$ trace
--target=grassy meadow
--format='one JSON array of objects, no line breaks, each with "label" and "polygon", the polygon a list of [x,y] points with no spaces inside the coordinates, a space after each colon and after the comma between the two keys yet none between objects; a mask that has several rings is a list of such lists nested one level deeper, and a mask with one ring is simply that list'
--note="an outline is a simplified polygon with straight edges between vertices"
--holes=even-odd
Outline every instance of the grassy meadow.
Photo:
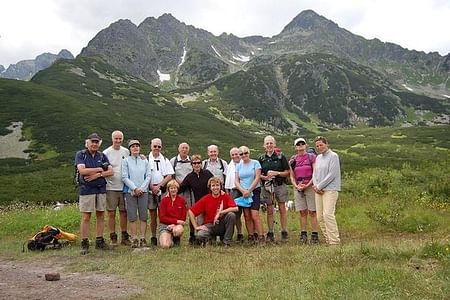
[{"label": "grassy meadow", "polygon": [[[169,250],[153,249],[137,252],[122,246],[111,252],[96,251],[92,244],[95,236],[91,235],[91,253],[80,258],[78,243],[60,250],[22,253],[22,244],[43,225],[49,224],[77,234],[80,215],[76,206],[71,204],[58,211],[38,203],[43,192],[72,191],[73,187],[64,181],[71,170],[70,166],[44,170],[37,170],[28,174],[14,174],[8,183],[14,188],[17,180],[30,185],[30,198],[36,197],[34,205],[16,202],[3,205],[0,211],[0,258],[5,260],[36,261],[54,260],[63,261],[67,272],[96,272],[114,274],[126,282],[143,288],[141,299],[246,299],[250,298],[261,299],[444,299],[450,298],[450,171],[448,126],[441,127],[361,129],[325,133],[333,147],[341,155],[343,172],[343,188],[337,206],[337,219],[343,244],[337,247],[298,245],[299,228],[297,213],[289,211],[290,242],[258,247],[238,243],[229,248],[214,246],[196,248],[188,246],[185,236],[181,247]],[[287,153],[290,141],[280,138],[280,143]],[[58,181],[45,186],[44,174]],[[36,181],[43,184],[39,189],[33,187]],[[265,225],[265,215],[261,214]]]}]

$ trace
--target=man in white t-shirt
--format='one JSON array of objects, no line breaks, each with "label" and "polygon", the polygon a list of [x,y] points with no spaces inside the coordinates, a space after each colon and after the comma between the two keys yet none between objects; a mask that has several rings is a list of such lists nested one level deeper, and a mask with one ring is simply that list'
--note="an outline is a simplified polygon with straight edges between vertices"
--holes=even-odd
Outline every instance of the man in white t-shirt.
[{"label": "man in white t-shirt", "polygon": [[106,188],[107,192],[106,196],[108,216],[108,226],[110,233],[111,245],[116,246],[118,238],[115,229],[115,223],[116,209],[119,208],[119,219],[121,231],[121,244],[124,245],[132,245],[131,244],[127,230],[127,217],[123,193],[123,183],[121,177],[121,170],[122,160],[129,155],[129,150],[122,146],[124,137],[121,131],[116,130],[112,134],[112,145],[106,149],[103,152],[107,157],[113,169],[113,176],[108,177],[106,178],[107,182]]},{"label": "man in white t-shirt", "polygon": [[149,193],[149,197],[148,206],[150,214],[150,227],[152,236],[151,239],[151,244],[155,246],[157,245],[156,231],[157,227],[157,209],[161,200],[161,195],[165,193],[166,189],[166,184],[171,180],[174,173],[173,167],[168,159],[161,154],[162,142],[160,138],[155,138],[151,140],[150,147],[151,151],[148,156],[149,163],[153,165],[152,170],[153,168],[151,183],[150,188],[152,193]]}]

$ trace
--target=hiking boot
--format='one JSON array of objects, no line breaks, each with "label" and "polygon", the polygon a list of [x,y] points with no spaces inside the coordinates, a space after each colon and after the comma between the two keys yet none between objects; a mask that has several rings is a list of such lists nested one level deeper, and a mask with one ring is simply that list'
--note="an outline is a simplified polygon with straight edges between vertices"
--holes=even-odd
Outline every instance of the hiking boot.
[{"label": "hiking boot", "polygon": [[244,239],[244,238],[243,234],[237,234],[237,242],[238,242],[242,243]]},{"label": "hiking boot", "polygon": [[303,232],[302,230],[300,237],[300,244],[307,244],[307,232]]},{"label": "hiking boot", "polygon": [[177,237],[173,237],[173,245],[176,247],[180,246],[181,239],[178,235]]},{"label": "hiking boot", "polygon": [[109,234],[111,235],[110,236],[111,246],[115,246],[114,247],[118,245],[118,237],[116,233],[114,232]]},{"label": "hiking boot", "polygon": [[89,245],[89,240],[87,239],[82,239],[81,243],[81,247],[80,254],[82,255],[86,255],[88,253]]},{"label": "hiking boot", "polygon": [[288,232],[286,231],[282,231],[281,234],[281,241],[283,242],[287,242],[288,240]]},{"label": "hiking boot", "polygon": [[231,243],[228,241],[222,241],[221,243],[223,247],[227,248],[231,247]]},{"label": "hiking boot", "polygon": [[257,242],[259,246],[264,246],[266,244],[266,240],[264,236],[265,235],[262,235],[258,237]]},{"label": "hiking boot", "polygon": [[151,245],[153,246],[157,246],[157,238],[155,237],[151,237]]},{"label": "hiking boot", "polygon": [[311,240],[310,243],[313,244],[319,244],[319,239],[318,234],[317,232],[313,232],[311,236]]},{"label": "hiking boot", "polygon": [[145,238],[141,238],[139,242],[139,247],[145,247],[149,246],[147,244],[147,242]]},{"label": "hiking boot", "polygon": [[95,249],[102,250],[111,250],[111,249],[106,243],[103,237],[99,238],[98,236],[96,239]]},{"label": "hiking boot", "polygon": [[139,240],[137,239],[133,239],[132,243],[131,244],[131,248],[138,248],[139,246]]},{"label": "hiking boot", "polygon": [[266,236],[266,241],[268,242],[272,242],[276,241],[274,239],[274,233],[272,232],[268,232]]},{"label": "hiking boot", "polygon": [[122,231],[121,238],[121,245],[128,246],[130,246],[131,245],[130,236],[128,233],[129,232],[124,231],[123,233]]},{"label": "hiking boot", "polygon": [[255,241],[254,235],[252,234],[248,236],[248,243],[253,244]]}]

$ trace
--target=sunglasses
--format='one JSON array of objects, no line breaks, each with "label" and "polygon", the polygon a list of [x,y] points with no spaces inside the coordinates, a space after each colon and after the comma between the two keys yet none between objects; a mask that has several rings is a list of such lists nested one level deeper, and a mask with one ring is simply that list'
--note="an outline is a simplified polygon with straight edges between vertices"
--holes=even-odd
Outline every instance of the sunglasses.
[{"label": "sunglasses", "polygon": [[302,145],[307,145],[303,142],[299,142],[295,145],[297,146]]},{"label": "sunglasses", "polygon": [[247,155],[250,153],[248,152],[244,152],[239,154],[241,156]]},{"label": "sunglasses", "polygon": [[200,162],[193,162],[190,164],[194,165],[198,165],[202,163]]},{"label": "sunglasses", "polygon": [[159,145],[153,145],[153,148],[159,148],[159,149],[163,147]]}]

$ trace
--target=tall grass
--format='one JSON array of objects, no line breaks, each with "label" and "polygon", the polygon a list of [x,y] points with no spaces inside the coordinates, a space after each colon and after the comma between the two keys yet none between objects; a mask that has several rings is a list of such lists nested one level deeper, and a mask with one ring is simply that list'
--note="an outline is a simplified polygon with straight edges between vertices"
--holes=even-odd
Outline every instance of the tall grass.
[{"label": "tall grass", "polygon": [[[42,260],[58,258],[65,262],[67,272],[98,272],[115,274],[127,282],[143,287],[142,298],[163,299],[181,298],[186,299],[209,299],[213,298],[236,299],[260,298],[267,299],[358,299],[362,298],[415,299],[446,299],[450,293],[450,213],[446,189],[435,188],[448,183],[448,176],[444,170],[446,163],[431,163],[423,166],[405,165],[397,170],[369,169],[346,175],[343,191],[338,201],[337,216],[343,243],[340,247],[312,246],[300,246],[298,240],[298,214],[289,210],[288,219],[290,238],[289,243],[256,247],[245,244],[235,244],[230,249],[217,246],[198,248],[187,246],[187,237],[183,238],[181,247],[168,250],[152,249],[133,253],[130,248],[120,246],[112,252],[102,252],[94,249],[85,257],[80,258],[78,244],[59,250],[21,253],[22,243],[45,224],[50,224],[70,232],[78,233],[80,215],[76,206],[70,205],[57,212],[46,206],[11,206],[0,211],[1,259]],[[423,201],[423,192],[427,192],[428,201]],[[91,232],[93,237],[94,228],[92,223]],[[441,183],[433,187],[433,182]]]}]

